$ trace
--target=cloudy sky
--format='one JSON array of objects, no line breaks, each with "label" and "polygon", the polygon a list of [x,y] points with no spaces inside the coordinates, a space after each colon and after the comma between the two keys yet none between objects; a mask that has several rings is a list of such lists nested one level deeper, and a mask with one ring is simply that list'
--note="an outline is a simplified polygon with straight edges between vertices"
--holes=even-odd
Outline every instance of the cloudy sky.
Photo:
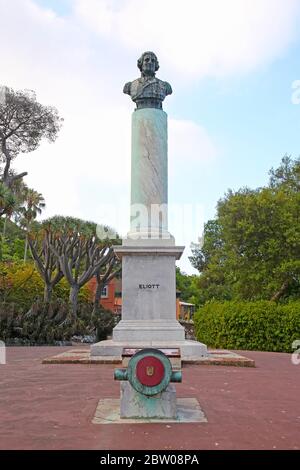
[{"label": "cloudy sky", "polygon": [[300,110],[300,0],[135,0],[0,0],[0,48],[1,66],[0,85],[7,85],[17,89],[34,89],[40,102],[56,106],[65,120],[63,128],[55,144],[44,142],[35,153],[20,156],[15,163],[17,170],[28,171],[27,183],[44,195],[47,205],[44,217],[60,214],[111,224],[121,233],[126,233],[128,226],[130,179],[130,129],[133,104],[128,96],[121,93],[124,83],[139,77],[136,60],[144,50],[153,50],[158,55],[160,66],[158,77],[171,83],[174,93],[165,100],[164,107],[169,117],[169,181],[170,229],[179,244],[186,244],[187,250],[180,265],[185,272],[193,272],[188,261],[188,247],[202,232],[204,222],[214,217],[216,203],[228,188],[237,189],[243,186],[256,187],[267,183],[269,168],[277,166],[285,153],[299,157]]}]

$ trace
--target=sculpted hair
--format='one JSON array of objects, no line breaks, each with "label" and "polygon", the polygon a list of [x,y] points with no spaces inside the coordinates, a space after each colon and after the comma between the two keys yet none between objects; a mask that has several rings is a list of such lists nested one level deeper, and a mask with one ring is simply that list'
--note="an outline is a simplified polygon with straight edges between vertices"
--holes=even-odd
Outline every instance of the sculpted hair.
[{"label": "sculpted hair", "polygon": [[145,51],[138,60],[137,63],[137,65],[140,71],[142,71],[142,66],[144,58],[145,55],[150,54],[155,57],[155,72],[158,71],[159,67],[159,63],[157,57],[154,53],[150,51]]}]

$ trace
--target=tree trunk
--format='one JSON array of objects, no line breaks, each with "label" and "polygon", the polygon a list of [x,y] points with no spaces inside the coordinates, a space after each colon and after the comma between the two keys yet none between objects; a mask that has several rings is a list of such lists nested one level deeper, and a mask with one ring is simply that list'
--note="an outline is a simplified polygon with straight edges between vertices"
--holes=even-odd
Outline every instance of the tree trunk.
[{"label": "tree trunk", "polygon": [[274,294],[270,300],[273,301],[277,302],[285,293],[287,290],[289,286],[289,281],[287,280],[285,281],[284,281],[282,285],[278,291]]},{"label": "tree trunk", "polygon": [[76,284],[75,284],[71,286],[71,288],[69,298],[70,303],[72,308],[72,318],[75,319],[77,318],[77,310],[78,302],[79,286]]},{"label": "tree trunk", "polygon": [[28,242],[28,233],[26,233],[25,245],[24,258],[24,264],[26,263],[27,259]]},{"label": "tree trunk", "polygon": [[2,237],[3,242],[4,240],[6,235],[6,231],[7,225],[8,216],[6,215],[4,221],[3,230]]},{"label": "tree trunk", "polygon": [[5,241],[6,229],[8,216],[6,215],[4,220],[2,236],[0,242],[0,261],[2,261],[3,257],[3,248]]},{"label": "tree trunk", "polygon": [[52,285],[46,284],[45,283],[44,292],[44,301],[45,303],[49,303],[51,301],[52,293]]},{"label": "tree trunk", "polygon": [[9,173],[11,161],[11,158],[9,154],[6,146],[6,142],[3,142],[2,145],[2,152],[5,156],[5,165],[2,180],[4,184],[8,187],[9,187],[8,181],[9,179]]},{"label": "tree trunk", "polygon": [[100,305],[101,297],[103,286],[104,285],[100,282],[99,284],[97,281],[96,293],[95,291],[94,306],[94,311],[97,311],[99,309]]}]

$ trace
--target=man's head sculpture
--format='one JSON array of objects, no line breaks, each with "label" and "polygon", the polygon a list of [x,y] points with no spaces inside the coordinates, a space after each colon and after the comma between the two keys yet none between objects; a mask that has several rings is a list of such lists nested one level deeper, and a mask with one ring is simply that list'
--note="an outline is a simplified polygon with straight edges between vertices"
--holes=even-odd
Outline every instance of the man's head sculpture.
[{"label": "man's head sculpture", "polygon": [[149,51],[145,52],[144,52],[138,60],[137,65],[140,71],[142,76],[155,76],[155,73],[158,71],[159,67],[159,63],[157,57],[153,52]]},{"label": "man's head sculpture", "polygon": [[172,93],[172,89],[170,84],[155,77],[155,73],[159,68],[159,63],[156,55],[151,50],[143,53],[136,63],[141,72],[141,77],[131,82],[126,83],[124,87],[123,92],[130,95],[132,100],[136,103],[136,109],[151,108],[162,109],[162,103],[166,96]]}]

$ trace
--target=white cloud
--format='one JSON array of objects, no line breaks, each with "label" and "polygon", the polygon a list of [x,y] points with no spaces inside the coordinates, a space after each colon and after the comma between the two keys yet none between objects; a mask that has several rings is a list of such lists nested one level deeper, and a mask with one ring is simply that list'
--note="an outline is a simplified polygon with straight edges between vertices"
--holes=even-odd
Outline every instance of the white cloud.
[{"label": "white cloud", "polygon": [[178,120],[170,118],[169,121],[169,152],[172,159],[172,167],[179,161],[183,161],[191,164],[209,162],[216,158],[216,149],[210,137],[205,129],[195,122],[187,120]]},{"label": "white cloud", "polygon": [[113,0],[74,0],[77,17],[89,28],[95,32],[114,41],[118,41],[120,45],[136,52],[150,49],[156,51],[165,67],[186,77],[221,76],[249,71],[266,62],[271,61],[283,52],[295,37],[298,32],[297,23],[299,19],[300,4],[298,0],[184,0],[124,0],[120,2]]}]

